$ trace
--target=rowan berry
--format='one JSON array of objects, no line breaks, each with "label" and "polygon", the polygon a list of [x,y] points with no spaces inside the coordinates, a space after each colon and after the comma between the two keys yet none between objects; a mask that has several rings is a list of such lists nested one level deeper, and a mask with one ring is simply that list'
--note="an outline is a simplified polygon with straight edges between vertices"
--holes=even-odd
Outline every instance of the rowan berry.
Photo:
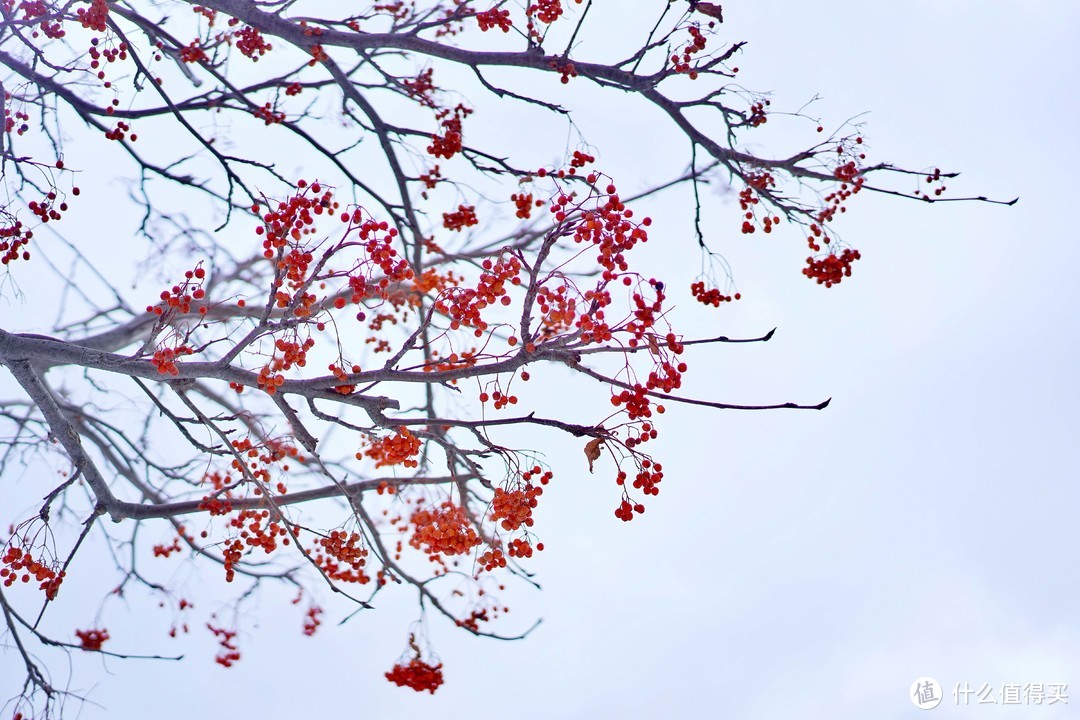
[{"label": "rowan berry", "polygon": [[418,692],[426,690],[433,694],[443,683],[442,663],[431,665],[417,657],[406,663],[395,664],[391,671],[384,674],[387,679],[401,687],[408,687]]}]

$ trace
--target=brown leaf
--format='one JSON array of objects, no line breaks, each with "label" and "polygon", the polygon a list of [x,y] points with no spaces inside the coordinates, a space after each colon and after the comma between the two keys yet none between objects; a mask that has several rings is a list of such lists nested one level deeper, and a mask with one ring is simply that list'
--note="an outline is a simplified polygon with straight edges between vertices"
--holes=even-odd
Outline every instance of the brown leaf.
[{"label": "brown leaf", "polygon": [[595,438],[586,444],[584,451],[588,460],[590,473],[593,473],[593,464],[595,460],[599,459],[601,452],[601,447],[604,441],[604,438]]},{"label": "brown leaf", "polygon": [[696,2],[693,8],[696,11],[717,19],[719,22],[723,22],[722,7],[718,4],[706,2]]}]

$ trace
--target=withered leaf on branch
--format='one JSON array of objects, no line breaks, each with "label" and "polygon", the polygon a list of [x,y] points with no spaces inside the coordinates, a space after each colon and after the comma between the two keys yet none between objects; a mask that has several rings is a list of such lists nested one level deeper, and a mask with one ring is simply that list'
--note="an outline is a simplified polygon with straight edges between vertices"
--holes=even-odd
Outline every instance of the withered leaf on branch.
[{"label": "withered leaf on branch", "polygon": [[595,438],[586,444],[584,451],[588,460],[590,473],[594,472],[594,461],[600,458],[601,452],[601,447],[604,441],[604,438]]},{"label": "withered leaf on branch", "polygon": [[697,11],[714,18],[723,23],[722,7],[718,4],[706,2],[698,2],[693,5],[693,10]]},{"label": "withered leaf on branch", "polygon": [[646,336],[646,340],[650,351],[654,356],[660,356],[660,348],[656,339],[655,335],[650,334]]}]

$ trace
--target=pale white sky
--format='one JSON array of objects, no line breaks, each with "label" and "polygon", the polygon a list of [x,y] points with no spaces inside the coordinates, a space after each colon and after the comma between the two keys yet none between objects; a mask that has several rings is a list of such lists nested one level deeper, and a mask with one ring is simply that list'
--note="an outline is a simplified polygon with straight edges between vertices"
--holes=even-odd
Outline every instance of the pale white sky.
[{"label": "pale white sky", "polygon": [[[547,550],[533,559],[543,593],[515,592],[508,626],[542,616],[545,623],[525,642],[503,643],[472,638],[432,616],[429,634],[445,665],[446,684],[432,697],[397,688],[381,677],[400,652],[416,606],[408,592],[380,597],[379,609],[336,629],[333,609],[315,638],[301,638],[295,609],[271,593],[244,620],[243,661],[226,671],[213,664],[211,640],[194,638],[181,665],[74,658],[82,688],[98,683],[80,718],[293,716],[382,718],[511,716],[517,718],[909,718],[924,717],[906,696],[917,676],[935,677],[948,695],[930,718],[1067,718],[1080,703],[1077,537],[1080,334],[1076,288],[1080,254],[1072,229],[1073,166],[1080,157],[1076,129],[1080,7],[1066,0],[1033,2],[800,3],[760,0],[725,5],[727,39],[750,41],[739,64],[746,87],[774,91],[773,110],[795,109],[820,92],[815,112],[833,126],[864,111],[872,159],[963,172],[953,190],[1022,201],[1012,208],[973,204],[934,205],[860,196],[838,228],[864,254],[851,281],[825,291],[799,275],[805,248],[794,231],[746,237],[737,233],[737,203],[721,193],[707,195],[707,230],[732,266],[744,301],[721,310],[684,308],[701,335],[778,333],[768,344],[694,350],[686,394],[731,402],[834,401],[825,412],[726,413],[682,408],[666,415],[655,453],[666,465],[663,492],[633,524],[616,521],[610,478],[584,473],[581,444],[550,436],[542,443],[558,473],[536,516]],[[577,122],[627,190],[656,178],[670,157],[660,136],[613,101]],[[657,276],[688,283],[697,272],[686,196],[672,193],[649,212],[660,221],[651,247]],[[1070,683],[1068,706],[956,707],[950,691],[962,683]],[[6,697],[21,668],[11,653],[0,655],[0,694]],[[94,611],[65,606],[74,624],[85,625]],[[686,250],[694,265],[676,264],[665,242]],[[633,144],[640,154],[620,154],[617,143]],[[539,407],[552,396],[533,387]]]}]

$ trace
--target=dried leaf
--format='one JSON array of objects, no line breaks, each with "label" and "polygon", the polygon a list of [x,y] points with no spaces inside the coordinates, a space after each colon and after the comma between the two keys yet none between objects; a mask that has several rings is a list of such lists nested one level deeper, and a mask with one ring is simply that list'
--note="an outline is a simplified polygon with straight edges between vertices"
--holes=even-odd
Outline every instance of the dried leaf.
[{"label": "dried leaf", "polygon": [[650,351],[653,355],[660,356],[660,349],[655,336],[651,334],[646,336],[646,340]]},{"label": "dried leaf", "polygon": [[599,459],[601,452],[601,447],[604,441],[604,438],[595,438],[586,444],[584,451],[588,460],[590,473],[593,473],[593,464],[595,460]]},{"label": "dried leaf", "polygon": [[717,19],[718,21],[723,22],[722,7],[717,4],[706,2],[698,2],[693,5],[693,10]]}]

